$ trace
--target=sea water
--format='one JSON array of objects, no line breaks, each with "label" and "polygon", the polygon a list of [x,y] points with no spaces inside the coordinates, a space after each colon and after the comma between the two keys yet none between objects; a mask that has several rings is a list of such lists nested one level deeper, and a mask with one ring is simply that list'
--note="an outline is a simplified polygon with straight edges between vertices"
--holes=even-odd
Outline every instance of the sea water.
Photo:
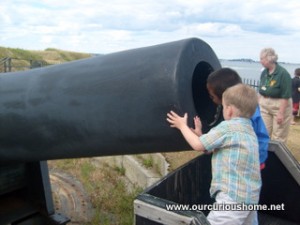
[{"label": "sea water", "polygon": [[[248,79],[256,81],[260,81],[260,75],[263,68],[260,62],[254,62],[230,60],[220,60],[222,67],[228,67],[233,69],[237,71],[242,78],[243,79]],[[282,66],[288,71],[292,78],[293,76],[294,78],[294,72],[296,68],[300,68],[300,64],[282,63],[278,63]]]}]

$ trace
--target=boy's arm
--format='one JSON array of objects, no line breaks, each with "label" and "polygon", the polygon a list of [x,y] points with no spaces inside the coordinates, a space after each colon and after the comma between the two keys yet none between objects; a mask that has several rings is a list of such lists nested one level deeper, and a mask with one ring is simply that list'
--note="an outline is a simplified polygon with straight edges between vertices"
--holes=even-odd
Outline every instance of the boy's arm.
[{"label": "boy's arm", "polygon": [[174,112],[172,111],[170,111],[167,115],[167,121],[171,124],[170,126],[174,128],[176,128],[180,130],[182,134],[185,139],[194,150],[200,151],[204,151],[205,149],[201,142],[200,142],[199,138],[187,125],[187,120],[188,116],[186,112],[183,117],[181,117]]},{"label": "boy's arm", "polygon": [[261,116],[260,109],[258,105],[254,114],[251,118],[252,125],[256,134],[258,140],[259,146],[259,153],[260,163],[264,163],[266,160],[268,156],[268,148],[270,139],[269,136],[268,132],[265,126],[265,124]]}]

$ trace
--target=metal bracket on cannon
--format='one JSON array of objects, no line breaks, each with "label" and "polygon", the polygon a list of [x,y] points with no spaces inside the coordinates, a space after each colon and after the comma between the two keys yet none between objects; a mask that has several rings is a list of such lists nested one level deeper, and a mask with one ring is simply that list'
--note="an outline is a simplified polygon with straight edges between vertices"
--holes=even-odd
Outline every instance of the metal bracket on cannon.
[{"label": "metal bracket on cannon", "polygon": [[38,162],[5,164],[0,164],[0,224],[24,225],[35,224],[63,225],[68,223],[70,219],[55,212],[51,192],[47,162],[43,161]]}]

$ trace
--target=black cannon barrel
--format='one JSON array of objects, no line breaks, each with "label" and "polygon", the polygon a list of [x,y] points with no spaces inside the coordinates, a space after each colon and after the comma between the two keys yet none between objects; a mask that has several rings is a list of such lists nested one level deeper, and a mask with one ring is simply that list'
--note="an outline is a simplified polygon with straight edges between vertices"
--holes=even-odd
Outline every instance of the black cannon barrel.
[{"label": "black cannon barrel", "polygon": [[209,130],[208,123],[213,121],[214,112],[216,108],[210,99],[206,89],[206,77],[213,71],[221,67],[219,60],[209,45],[200,39],[192,38],[153,46],[124,51],[26,71],[0,74],[0,162],[23,161],[21,162],[55,159],[115,155],[177,151],[190,149],[177,130],[171,129],[166,121],[166,113],[171,109],[181,114],[187,112],[189,116],[189,123],[192,127],[192,117],[198,115],[203,119],[204,129]]}]

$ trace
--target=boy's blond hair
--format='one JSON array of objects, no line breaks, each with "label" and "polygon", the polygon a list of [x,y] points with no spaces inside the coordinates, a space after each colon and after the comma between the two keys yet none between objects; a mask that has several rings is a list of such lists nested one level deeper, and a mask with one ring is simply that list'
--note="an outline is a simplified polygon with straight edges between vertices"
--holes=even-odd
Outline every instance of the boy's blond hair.
[{"label": "boy's blond hair", "polygon": [[253,115],[255,111],[258,104],[258,100],[256,91],[252,88],[249,86],[245,84],[237,84],[225,90],[222,97],[226,104],[235,106],[238,110],[239,111],[238,116],[246,118],[251,118]]}]

